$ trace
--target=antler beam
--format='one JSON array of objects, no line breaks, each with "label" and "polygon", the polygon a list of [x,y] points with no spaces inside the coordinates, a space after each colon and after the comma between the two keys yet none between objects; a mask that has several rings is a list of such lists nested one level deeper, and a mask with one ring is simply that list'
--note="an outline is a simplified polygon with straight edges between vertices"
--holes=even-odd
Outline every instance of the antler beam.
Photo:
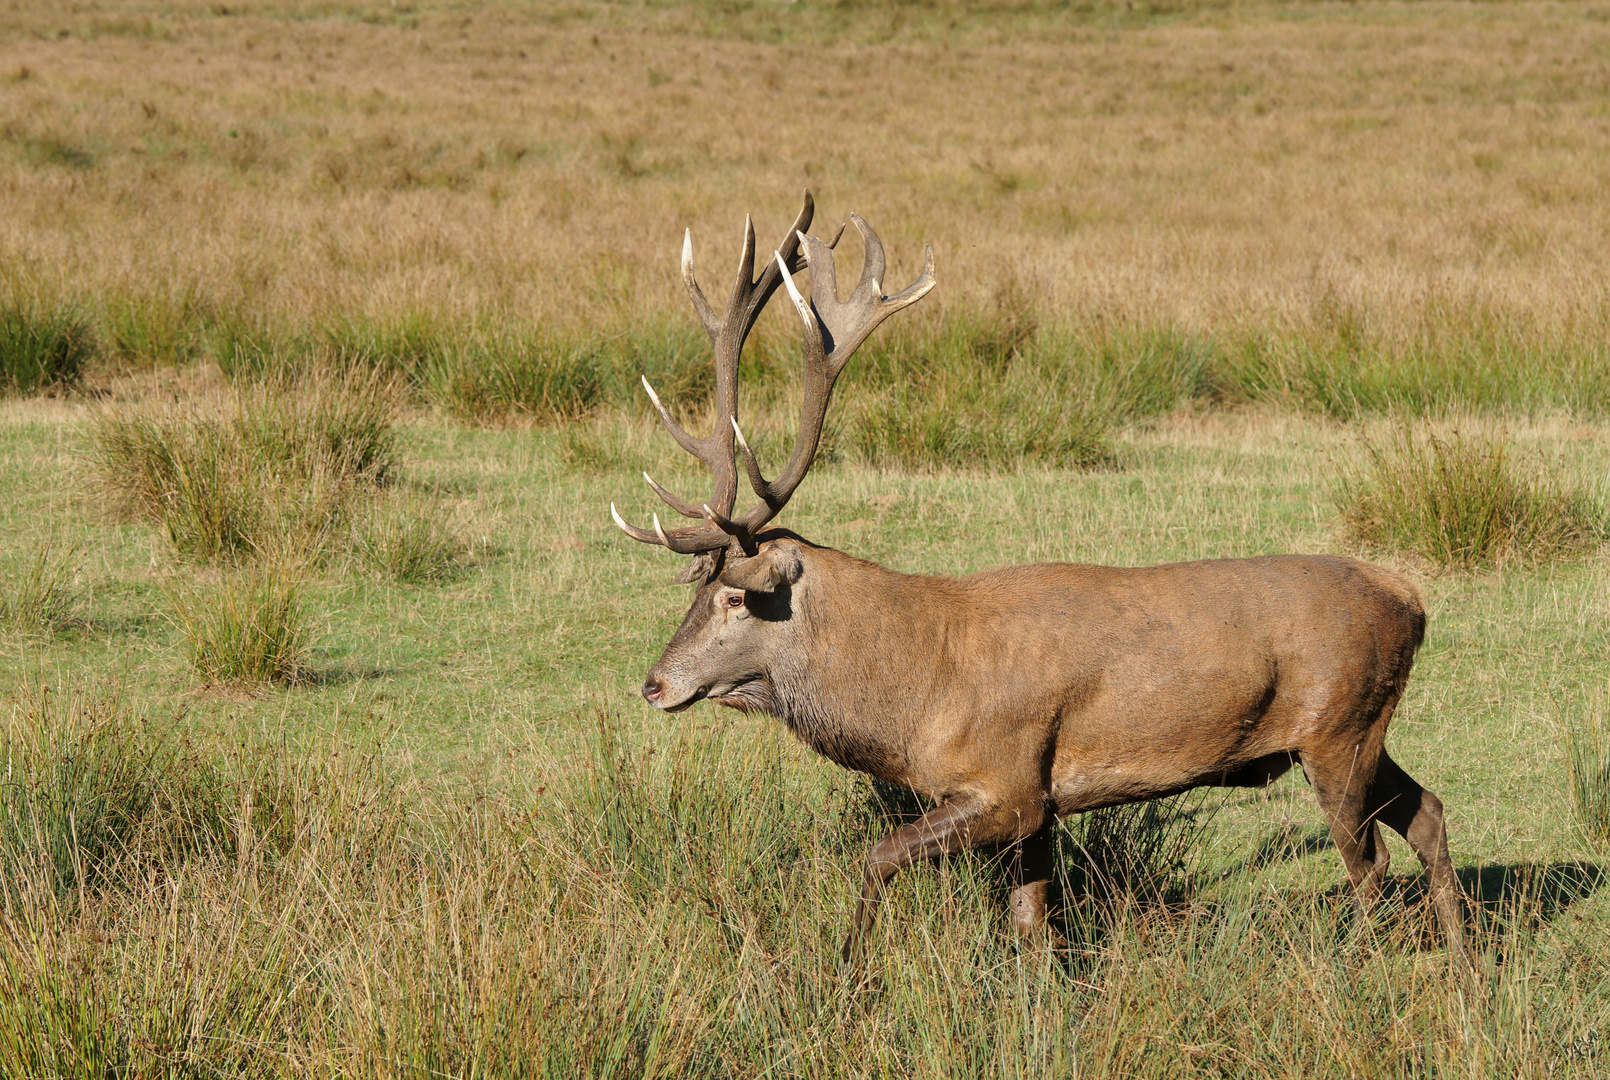
[{"label": "antler beam", "polygon": [[[857,214],[850,217],[865,242],[865,260],[860,281],[847,301],[838,301],[832,250],[844,232],[842,224],[828,242],[806,235],[815,207],[807,190],[799,216],[757,278],[754,270],[755,238],[752,220],[746,217],[745,235],[734,285],[723,313],[718,319],[695,278],[691,231],[684,235],[682,278],[714,349],[717,418],[711,434],[699,439],[681,428],[645,378],[642,382],[656,411],[678,445],[709,467],[714,481],[711,498],[697,504],[683,500],[643,473],[654,492],[679,514],[701,524],[666,530],[655,515],[652,532],[626,523],[611,503],[612,520],[626,533],[639,541],[658,544],[685,555],[736,547],[752,555],[757,533],[782,509],[813,463],[834,384],[851,354],[883,319],[923,297],[935,285],[932,248],[925,248],[924,272],[913,285],[893,296],[882,295],[885,254],[877,234]],[[803,322],[804,396],[799,430],[791,456],[776,481],[766,481],[737,421],[738,370],[742,349],[761,311],[779,285],[785,285]],[[736,447],[742,450],[746,475],[760,502],[738,517],[732,517],[737,491]],[[809,267],[811,299],[807,302],[793,283],[792,274]]]}]

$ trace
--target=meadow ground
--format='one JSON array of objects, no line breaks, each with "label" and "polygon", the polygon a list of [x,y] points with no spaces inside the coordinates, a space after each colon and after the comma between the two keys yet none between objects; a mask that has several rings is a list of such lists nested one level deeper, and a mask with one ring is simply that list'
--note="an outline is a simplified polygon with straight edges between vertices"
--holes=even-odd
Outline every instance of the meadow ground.
[{"label": "meadow ground", "polygon": [[[1610,903],[1602,843],[1576,824],[1567,746],[1610,723],[1609,329],[1606,325],[1606,9],[1592,4],[357,4],[15,3],[0,28],[0,381],[23,394],[0,401],[0,643],[5,767],[0,836],[0,1070],[12,1075],[1598,1076],[1610,1065]],[[1059,846],[1062,948],[1023,952],[1007,938],[998,869],[982,854],[897,878],[864,981],[835,963],[863,847],[914,804],[809,755],[771,721],[714,710],[652,714],[635,691],[686,603],[673,559],[613,530],[608,502],[638,521],[651,509],[638,469],[689,490],[702,481],[635,398],[640,369],[697,419],[708,357],[674,275],[681,229],[692,226],[706,287],[723,282],[745,209],[770,244],[809,184],[827,222],[859,209],[881,229],[900,285],[931,240],[942,286],[853,360],[824,456],[779,524],[898,569],[945,574],[1049,558],[1127,564],[1281,551],[1360,553],[1406,572],[1427,596],[1431,630],[1388,740],[1395,758],[1446,802],[1453,853],[1479,925],[1479,978],[1454,973],[1418,905],[1418,865],[1395,836],[1388,900],[1359,914],[1303,781],[1069,822]],[[1404,433],[1502,441],[1523,472],[1585,491],[1589,541],[1561,559],[1512,556],[1459,569],[1361,545],[1346,525],[1347,478]],[[106,432],[156,439],[178,430],[224,493],[159,526],[108,481]],[[194,646],[206,626],[246,633],[209,601],[255,596],[267,569],[299,585],[277,610],[302,612],[302,639],[250,669],[286,682],[239,681]],[[770,312],[746,360],[746,425],[771,462],[790,433],[794,331]],[[171,459],[163,492],[207,488]],[[285,424],[252,425],[228,411],[237,401]],[[377,456],[343,454],[361,428]]]},{"label": "meadow ground", "polygon": [[[14,635],[7,641],[14,876],[37,890],[10,913],[6,1051],[33,1070],[79,1073],[107,1060],[138,1069],[394,1075],[511,1073],[782,1075],[1015,1075],[1037,1065],[1108,1075],[1594,1075],[1609,1010],[1603,853],[1573,827],[1563,738],[1604,712],[1610,677],[1605,559],[1430,575],[1400,560],[1427,595],[1432,628],[1390,738],[1393,755],[1445,800],[1461,880],[1483,902],[1489,985],[1462,987],[1417,906],[1413,855],[1393,836],[1394,893],[1375,920],[1355,921],[1317,806],[1299,778],[1257,795],[1210,795],[1189,809],[1207,816],[1193,842],[1153,867],[1169,900],[1086,913],[1071,885],[1070,951],[1048,967],[1008,942],[998,876],[982,857],[903,875],[877,934],[875,984],[851,990],[833,965],[862,845],[890,820],[876,791],[795,745],[773,722],[700,708],[674,717],[648,713],[634,689],[683,609],[672,559],[620,536],[602,507],[626,479],[566,463],[561,431],[471,430],[425,415],[406,425],[402,483],[445,492],[458,526],[486,544],[479,564],[447,584],[395,585],[348,558],[311,575],[302,593],[312,616],[304,682],[276,689],[203,689],[164,587],[179,579],[216,584],[227,571],[183,564],[151,525],[113,522],[85,484],[83,405],[26,401],[5,407],[5,548],[14,580],[47,523],[56,545],[80,552],[70,621],[52,637]],[[1330,499],[1338,466],[1358,459],[1359,425],[1248,411],[1179,416],[1124,437],[1111,470],[919,475],[844,465],[819,467],[788,520],[807,535],[911,571],[953,572],[1036,558],[1128,563],[1277,551],[1350,551]],[[104,844],[89,885],[23,857],[55,832],[31,817],[71,762],[104,761],[120,744],[163,796]],[[1610,466],[1604,425],[1546,419],[1512,429],[1514,444],[1592,474]],[[662,475],[692,480],[650,428],[640,423],[633,443]]]}]

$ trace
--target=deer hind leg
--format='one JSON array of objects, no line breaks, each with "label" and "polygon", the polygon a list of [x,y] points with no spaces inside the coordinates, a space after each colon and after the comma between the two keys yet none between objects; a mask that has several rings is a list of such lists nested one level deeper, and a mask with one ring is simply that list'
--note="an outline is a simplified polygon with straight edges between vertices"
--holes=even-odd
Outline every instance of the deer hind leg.
[{"label": "deer hind leg", "polygon": [[1371,797],[1380,760],[1384,757],[1377,737],[1372,734],[1343,754],[1320,755],[1305,753],[1302,757],[1303,766],[1328,821],[1334,844],[1341,857],[1349,879],[1362,903],[1368,905],[1378,897],[1389,866],[1389,856],[1375,821]]},{"label": "deer hind leg", "polygon": [[[980,797],[952,799],[883,838],[870,849],[865,863],[862,892],[840,958],[858,967],[864,957],[864,946],[890,878],[919,860],[929,860],[977,845],[1012,842],[1041,833],[1047,815],[1037,800],[1022,808],[1005,808]],[[1032,902],[1034,882],[1028,882],[1019,887]],[[1044,891],[1040,890],[1040,912],[1043,919]],[[1014,891],[1014,917],[1017,910]],[[1044,877],[1049,878],[1048,865]]]},{"label": "deer hind leg", "polygon": [[1448,849],[1440,799],[1409,777],[1379,745],[1379,737],[1371,733],[1347,759],[1303,759],[1321,806],[1330,821],[1332,837],[1362,902],[1368,904],[1378,896],[1389,865],[1389,857],[1378,826],[1384,824],[1405,837],[1428,872],[1430,897],[1452,952],[1463,953],[1464,903]]},{"label": "deer hind leg", "polygon": [[1443,930],[1450,953],[1464,954],[1465,908],[1463,894],[1458,883],[1448,848],[1442,803],[1434,794],[1423,788],[1383,751],[1380,755],[1372,791],[1373,817],[1402,835],[1416,853],[1428,875],[1429,896]]}]

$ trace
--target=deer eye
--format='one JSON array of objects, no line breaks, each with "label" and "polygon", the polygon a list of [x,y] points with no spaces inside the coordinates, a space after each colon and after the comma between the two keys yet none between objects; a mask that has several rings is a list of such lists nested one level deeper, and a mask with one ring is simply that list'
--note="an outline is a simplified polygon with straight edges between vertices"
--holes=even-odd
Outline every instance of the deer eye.
[{"label": "deer eye", "polygon": [[744,598],[742,594],[733,594],[727,597],[726,603],[729,608],[737,608],[742,606],[744,602]]}]

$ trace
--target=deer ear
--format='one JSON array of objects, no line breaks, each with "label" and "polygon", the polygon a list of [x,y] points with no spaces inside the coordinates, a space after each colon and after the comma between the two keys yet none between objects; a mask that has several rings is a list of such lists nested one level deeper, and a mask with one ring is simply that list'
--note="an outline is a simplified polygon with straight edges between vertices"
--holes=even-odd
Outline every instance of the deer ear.
[{"label": "deer ear", "polygon": [[717,571],[719,552],[707,552],[694,554],[689,562],[677,576],[675,580],[677,584],[697,584],[707,580]]},{"label": "deer ear", "polygon": [[785,582],[791,584],[797,582],[803,571],[803,565],[798,553],[793,547],[774,544],[756,555],[739,561],[728,567],[720,576],[721,583],[730,587],[758,593],[773,593]]}]

